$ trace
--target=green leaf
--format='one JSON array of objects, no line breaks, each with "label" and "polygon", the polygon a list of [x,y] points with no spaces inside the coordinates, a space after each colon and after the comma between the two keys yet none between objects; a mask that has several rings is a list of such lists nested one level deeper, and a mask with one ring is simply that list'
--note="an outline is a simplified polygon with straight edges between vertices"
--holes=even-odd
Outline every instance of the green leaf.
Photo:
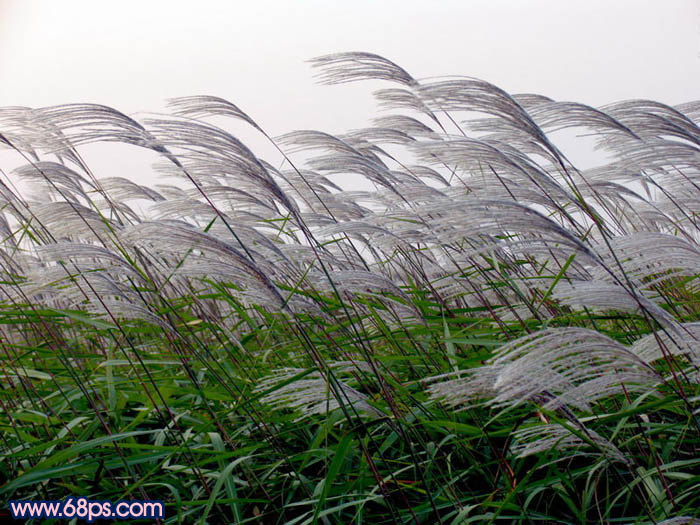
[{"label": "green leaf", "polygon": [[354,438],[354,434],[346,434],[335,449],[334,456],[325,478],[322,482],[323,488],[314,513],[313,522],[314,525],[318,522],[319,515],[323,508],[326,500],[332,489],[332,485],[346,459],[346,455]]}]

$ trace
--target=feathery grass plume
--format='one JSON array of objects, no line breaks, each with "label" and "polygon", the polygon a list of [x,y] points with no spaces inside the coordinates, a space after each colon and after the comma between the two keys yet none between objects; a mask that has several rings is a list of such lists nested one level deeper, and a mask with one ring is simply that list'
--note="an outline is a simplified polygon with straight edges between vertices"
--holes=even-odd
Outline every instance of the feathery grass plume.
[{"label": "feathery grass plume", "polygon": [[62,164],[48,161],[44,161],[17,167],[12,174],[31,184],[35,189],[35,194],[46,201],[47,194],[57,199],[61,197],[76,203],[87,201],[86,189],[94,188],[91,182],[77,172]]},{"label": "feathery grass plume", "polygon": [[[601,454],[612,460],[629,465],[629,459],[611,443],[589,428],[580,433],[588,439],[583,439],[561,424],[541,424],[533,426],[522,428],[515,431],[513,435],[513,442],[509,451],[515,456],[520,458],[545,453],[555,449],[559,451],[574,449],[575,455],[586,454],[582,449],[593,447],[597,450],[592,454]],[[559,460],[570,459],[572,456],[566,455]]]},{"label": "feathery grass plume", "polygon": [[669,136],[686,140],[696,145],[700,145],[700,128],[690,119],[674,108],[655,101],[645,100],[627,100],[606,105],[600,109],[633,131],[640,137],[645,139],[663,136]]},{"label": "feathery grass plume", "polygon": [[607,133],[617,132],[627,134],[633,138],[639,138],[627,127],[604,111],[580,103],[570,102],[551,101],[541,103],[529,109],[528,113],[532,118],[543,130],[552,132],[570,128],[591,128],[603,136]]},{"label": "feathery grass plume", "polygon": [[494,85],[479,79],[469,78],[455,78],[455,79],[435,81],[421,84],[418,90],[420,97],[435,111],[474,111],[490,114],[499,118],[517,130],[523,131],[544,145],[551,152],[557,156],[557,151],[531,117],[518,103],[511,95]]},{"label": "feathery grass plume", "polygon": [[552,298],[568,306],[580,309],[589,308],[600,311],[620,311],[641,314],[646,313],[663,326],[675,331],[677,323],[672,315],[646,297],[641,291],[637,290],[632,293],[626,288],[622,286],[603,281],[573,281],[569,282],[559,281],[551,294]]},{"label": "feathery grass plume", "polygon": [[439,135],[431,128],[424,123],[417,119],[406,115],[390,115],[373,119],[374,124],[383,129],[396,131],[400,133],[416,140],[420,138],[438,139]]},{"label": "feathery grass plume", "polygon": [[36,252],[39,259],[45,263],[70,261],[79,263],[82,271],[91,271],[97,269],[105,269],[105,266],[101,266],[95,263],[102,262],[109,263],[109,269],[121,273],[131,276],[133,278],[138,279],[142,276],[130,263],[117,253],[105,247],[92,244],[82,243],[58,242],[56,243],[43,245],[36,248]]},{"label": "feathery grass plume", "polygon": [[[639,232],[611,239],[612,251],[616,256],[620,263],[624,272],[634,285],[643,289],[650,289],[666,281],[675,281],[680,277],[687,277],[693,279],[700,274],[700,251],[696,245],[685,239],[665,233],[655,232]],[[603,258],[619,279],[623,278],[622,271],[613,264],[613,257],[606,253]],[[593,269],[594,278],[602,280],[609,280],[611,276],[599,269]]]},{"label": "feathery grass plume", "polygon": [[[495,365],[485,365],[474,368],[426,378],[425,381],[428,385],[427,389],[432,399],[439,400],[449,407],[461,410],[468,410],[475,405],[494,396],[496,392],[494,386],[502,367]],[[451,378],[456,375],[465,377]]]},{"label": "feathery grass plume", "polygon": [[185,168],[187,173],[200,180],[213,176],[229,177],[241,184],[246,182],[259,191],[265,189],[270,198],[275,199],[289,211],[297,211],[297,206],[279,187],[263,164],[246,145],[222,129],[201,121],[166,119],[150,119],[146,121],[150,132],[166,146],[179,152],[178,161]]},{"label": "feathery grass plume", "polygon": [[402,68],[384,57],[366,52],[346,52],[321,56],[310,60],[312,66],[321,69],[318,77],[324,84],[336,84],[361,80],[377,79],[390,81],[412,86],[416,84],[416,80]]},{"label": "feathery grass plume", "polygon": [[592,403],[618,393],[648,391],[661,378],[651,370],[629,349],[598,332],[582,328],[556,328],[541,331],[521,338],[499,348],[492,359],[492,364],[502,367],[493,386],[496,394],[492,402],[498,404],[515,403],[545,395],[548,399],[543,406],[552,409],[567,405],[590,411]]},{"label": "feathery grass plume", "polygon": [[146,245],[162,253],[170,253],[182,260],[191,249],[200,250],[203,254],[210,253],[221,257],[228,268],[228,273],[233,279],[243,283],[253,283],[258,284],[255,288],[264,294],[257,297],[264,297],[277,307],[283,307],[284,301],[278,289],[270,280],[262,269],[234,247],[222,240],[196,230],[186,223],[175,223],[165,224],[161,222],[145,222],[128,228],[121,235],[121,239],[127,243],[134,246]]},{"label": "feathery grass plume", "polygon": [[181,97],[170,99],[168,103],[168,107],[173,109],[175,115],[188,117],[196,119],[212,116],[224,116],[231,117],[242,120],[260,131],[262,131],[256,123],[244,112],[234,104],[222,98],[214,96],[192,96],[188,97]]},{"label": "feathery grass plume", "polygon": [[131,200],[142,199],[156,202],[160,202],[166,200],[163,196],[155,190],[146,186],[137,184],[123,177],[107,177],[99,179],[99,183],[102,189],[113,199],[118,202],[125,200]]},{"label": "feathery grass plume", "polygon": [[373,94],[378,101],[381,107],[388,109],[393,109],[410,110],[423,115],[431,119],[441,130],[445,131],[440,121],[437,116],[416,93],[408,89],[398,88],[376,90]]},{"label": "feathery grass plume", "polygon": [[118,225],[97,213],[97,212],[78,203],[61,201],[30,204],[30,209],[33,215],[43,227],[48,228],[52,235],[58,239],[84,240],[103,242],[104,239],[108,238],[110,233],[119,229]]},{"label": "feathery grass plume", "polygon": [[595,331],[582,328],[559,328],[540,331],[520,338],[498,348],[488,366],[476,368],[468,373],[468,379],[452,379],[442,386],[432,384],[429,389],[433,397],[444,397],[446,403],[451,406],[467,403],[476,396],[489,398],[489,404],[502,405],[513,405],[532,400],[551,410],[569,406],[588,411],[592,411],[592,404],[599,400],[624,392],[647,392],[660,381],[660,377],[647,367],[643,361],[627,348],[606,336]]},{"label": "feathery grass plume", "polygon": [[[327,377],[320,372],[297,368],[284,368],[276,371],[258,384],[255,391],[262,393],[268,392],[261,398],[261,402],[267,404],[276,409],[290,409],[301,413],[299,420],[312,415],[327,413],[346,405],[373,419],[387,417],[382,412],[368,403],[368,397],[340,379],[334,379],[333,383],[338,389],[337,394],[329,385]],[[366,372],[370,371],[366,364],[355,362],[328,362],[328,367],[337,373],[350,372],[358,367]]]},{"label": "feathery grass plume", "polygon": [[98,142],[119,142],[148,148],[164,153],[163,149],[139,122],[113,108],[104,105],[94,104],[66,104],[32,110],[28,116],[28,125],[38,130],[48,129],[42,133],[40,142],[42,149],[52,153],[66,154],[72,149],[81,145]]},{"label": "feathery grass plume", "polygon": [[27,160],[39,161],[41,154],[54,153],[59,161],[68,160],[79,166],[81,164],[80,160],[72,149],[60,151],[54,151],[57,142],[63,145],[68,143],[67,139],[58,128],[42,120],[33,118],[37,111],[27,107],[5,107],[0,109],[0,120],[3,130],[1,143],[6,147],[28,156]]},{"label": "feathery grass plume", "polygon": [[641,360],[647,363],[652,363],[663,358],[667,355],[687,355],[697,368],[700,363],[700,348],[697,347],[700,340],[700,323],[695,322],[679,324],[679,331],[673,334],[673,338],[664,330],[660,330],[646,335],[640,338],[631,346],[630,350],[636,354]]}]

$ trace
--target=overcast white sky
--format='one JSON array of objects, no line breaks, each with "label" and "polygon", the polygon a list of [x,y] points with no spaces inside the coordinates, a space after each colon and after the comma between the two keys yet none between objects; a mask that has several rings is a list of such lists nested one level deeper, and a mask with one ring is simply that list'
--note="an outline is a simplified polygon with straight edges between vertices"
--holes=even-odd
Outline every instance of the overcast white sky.
[{"label": "overcast white sky", "polygon": [[372,112],[362,94],[373,88],[315,87],[306,59],[334,51],[362,50],[379,53],[397,62],[416,77],[462,74],[489,80],[510,92],[537,92],[561,99],[600,104],[626,98],[650,98],[674,104],[700,97],[700,0],[598,0],[572,1],[550,0],[373,1],[369,0],[229,1],[193,0],[0,0],[0,105],[44,105],[81,101],[106,103],[128,112],[154,110],[166,97],[208,93],[229,98],[278,134],[293,128],[316,127],[340,131]]},{"label": "overcast white sky", "polygon": [[316,86],[306,59],[330,52],[356,50],[376,52],[398,63],[416,77],[461,74],[487,79],[512,93],[537,92],[561,100],[572,100],[597,105],[626,98],[649,98],[673,104],[700,98],[700,0],[463,0],[459,1],[375,0],[222,1],[204,0],[0,0],[0,105],[40,106],[70,102],[102,102],[128,113],[159,110],[167,97],[198,94],[216,94],[237,103],[274,136],[295,129],[315,128],[335,132],[365,126],[376,111],[369,93],[378,85]]}]

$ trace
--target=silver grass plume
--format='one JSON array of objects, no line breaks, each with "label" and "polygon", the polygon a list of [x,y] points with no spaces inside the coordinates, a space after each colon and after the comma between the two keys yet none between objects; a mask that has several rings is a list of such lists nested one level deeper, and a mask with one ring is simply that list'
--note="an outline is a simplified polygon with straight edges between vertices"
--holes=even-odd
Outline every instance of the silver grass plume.
[{"label": "silver grass plume", "polygon": [[321,69],[319,76],[320,81],[326,84],[336,84],[355,81],[375,79],[386,80],[412,86],[416,84],[416,80],[402,68],[389,60],[378,55],[365,52],[346,52],[321,56],[310,60],[312,66]]},{"label": "silver grass plume", "polygon": [[487,366],[465,371],[467,378],[448,379],[442,386],[439,382],[429,385],[428,390],[434,399],[443,398],[448,405],[454,406],[466,404],[477,398],[485,399],[489,405],[513,405],[532,400],[546,409],[556,410],[570,406],[590,412],[592,403],[622,392],[647,392],[663,379],[628,348],[593,330],[572,327],[543,330],[517,339],[498,348]]},{"label": "silver grass plume", "polygon": [[[593,454],[603,455],[609,459],[631,466],[630,460],[618,449],[611,443],[590,429],[579,430],[580,434],[585,435],[585,440],[570,429],[560,424],[553,423],[551,424],[541,424],[516,430],[513,434],[513,443],[510,448],[511,455],[522,458],[546,452],[553,449],[566,451],[573,450],[574,455]],[[589,449],[593,447],[594,451],[584,452],[585,449]],[[572,456],[567,455],[561,458],[565,459]]]},{"label": "silver grass plume", "polygon": [[[299,368],[285,368],[278,370],[258,383],[255,389],[256,392],[272,391],[262,397],[261,402],[275,409],[290,409],[300,413],[299,419],[316,414],[323,414],[337,409],[343,406],[348,406],[372,419],[387,417],[368,402],[368,397],[351,386],[344,380],[335,378],[331,380],[336,388],[330,387],[326,373],[316,371],[306,374],[307,370]],[[334,375],[346,375],[354,370],[362,370],[369,371],[368,364],[361,362],[346,362],[338,361],[328,363],[329,369],[333,371]]]}]

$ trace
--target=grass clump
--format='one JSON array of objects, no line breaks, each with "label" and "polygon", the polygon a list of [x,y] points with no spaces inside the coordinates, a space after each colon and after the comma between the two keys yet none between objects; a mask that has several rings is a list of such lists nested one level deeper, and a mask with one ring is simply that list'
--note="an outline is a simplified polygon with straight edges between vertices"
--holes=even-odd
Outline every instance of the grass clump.
[{"label": "grass clump", "polygon": [[[336,136],[306,129],[271,138],[243,110],[220,98],[205,96],[173,100],[170,114],[137,121],[109,107],[88,104],[0,109],[0,141],[19,164],[0,184],[0,495],[1,499],[61,499],[73,494],[99,500],[160,499],[167,503],[167,523],[668,523],[700,520],[699,289],[700,104],[672,107],[641,99],[595,108],[530,94],[512,95],[484,81],[465,77],[420,81],[392,62],[369,53],[343,53],[314,60],[327,84],[373,79],[395,84],[375,93],[388,110],[372,127]],[[93,172],[79,151],[90,143],[119,142],[154,151],[163,184],[153,187]],[[585,128],[609,160],[594,168],[578,169],[552,140],[555,131]],[[253,128],[281,154],[273,165],[212,120]],[[347,178],[361,179],[366,190],[348,189]]]}]

